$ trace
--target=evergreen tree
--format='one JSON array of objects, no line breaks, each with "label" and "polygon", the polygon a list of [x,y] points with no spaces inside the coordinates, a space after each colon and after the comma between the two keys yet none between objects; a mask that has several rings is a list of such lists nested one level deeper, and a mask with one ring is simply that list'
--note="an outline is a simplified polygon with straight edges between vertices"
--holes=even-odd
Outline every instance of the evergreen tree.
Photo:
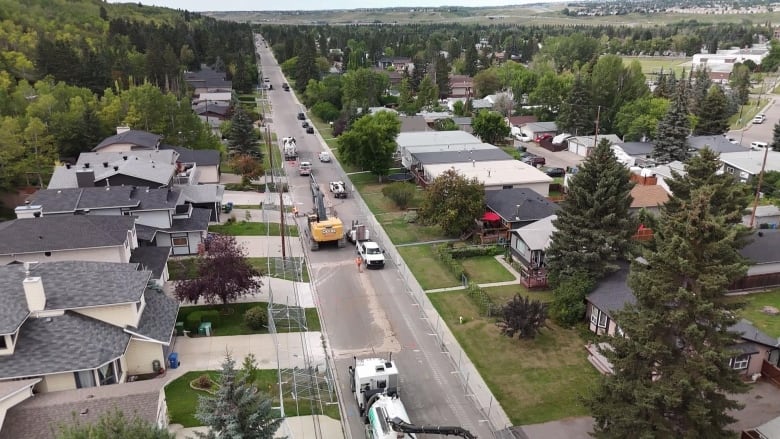
[{"label": "evergreen tree", "polygon": [[561,132],[576,135],[588,135],[593,133],[594,129],[594,121],[591,110],[591,100],[588,86],[585,80],[580,73],[575,78],[570,92],[566,99],[563,103],[556,122],[558,127]]},{"label": "evergreen tree", "polygon": [[254,85],[248,70],[247,63],[243,54],[240,53],[237,57],[237,59],[232,79],[233,88],[240,93],[250,93],[253,91]]},{"label": "evergreen tree", "polygon": [[295,71],[295,83],[296,91],[303,93],[310,79],[319,80],[319,71],[317,66],[316,57],[317,54],[315,46],[314,40],[311,36],[307,35],[304,40],[304,42],[298,55]]},{"label": "evergreen tree", "polygon": [[[704,102],[713,84],[706,68],[703,67],[696,70],[695,74],[695,80],[691,88],[689,103],[689,111],[694,114],[702,118],[702,111],[705,110]],[[690,75],[694,75],[692,71]]]},{"label": "evergreen tree", "polygon": [[438,88],[438,95],[439,99],[443,99],[450,95],[450,91],[449,72],[450,68],[446,58],[440,54],[436,56],[434,65],[436,84]]},{"label": "evergreen tree", "polygon": [[722,89],[718,86],[712,86],[703,101],[698,114],[699,118],[694,131],[695,135],[717,135],[725,133],[729,129],[728,116],[728,101]]},{"label": "evergreen tree", "polygon": [[656,134],[656,143],[653,152],[653,158],[660,163],[667,163],[676,160],[685,161],[687,157],[687,139],[690,129],[690,123],[688,118],[686,85],[684,81],[680,81],[677,86],[677,90],[666,114],[663,119],[659,122]]},{"label": "evergreen tree", "polygon": [[414,66],[411,73],[410,84],[412,89],[414,93],[417,93],[421,84],[427,73],[427,66],[425,61],[420,57],[417,56],[413,58],[413,64]]},{"label": "evergreen tree", "polygon": [[644,255],[646,264],[634,262],[627,284],[636,297],[636,304],[616,313],[616,320],[627,337],[616,337],[610,342],[614,349],[604,352],[613,366],[614,375],[602,377],[600,386],[585,400],[595,419],[594,436],[598,438],[732,438],[735,434],[726,428],[736,420],[727,413],[741,406],[728,395],[745,391],[745,386],[731,366],[730,360],[737,352],[732,348],[736,335],[728,330],[737,320],[723,299],[729,284],[743,276],[747,268],[735,247],[738,231],[721,215],[711,209],[711,204],[716,201],[714,188],[689,186],[690,199],[677,200],[672,209],[664,209],[655,234],[655,249],[648,249]]},{"label": "evergreen tree", "polygon": [[780,122],[779,122],[775,124],[773,131],[773,138],[772,142],[770,146],[771,147],[773,151],[780,151]]},{"label": "evergreen tree", "polygon": [[557,213],[557,219],[553,222],[557,230],[553,233],[551,243],[546,253],[547,266],[551,282],[554,286],[570,277],[577,276],[578,271],[590,278],[597,279],[601,277],[612,269],[612,262],[624,256],[630,244],[630,238],[636,230],[629,209],[632,199],[630,193],[632,186],[629,170],[617,161],[610,144],[606,139],[602,139],[597,146],[585,160],[577,173],[570,180],[568,194]]},{"label": "evergreen tree", "polygon": [[218,388],[214,396],[199,396],[198,407],[195,417],[209,427],[208,433],[195,432],[198,438],[205,439],[271,439],[282,424],[282,419],[274,417],[271,398],[261,392],[248,381],[247,373],[238,373],[235,369],[235,361],[228,352],[222,364],[222,370],[219,377]]},{"label": "evergreen tree", "polygon": [[475,45],[473,41],[467,43],[467,47],[465,53],[463,72],[465,75],[473,77],[477,73],[478,69],[478,65],[479,56]]},{"label": "evergreen tree", "polygon": [[57,439],[106,439],[110,438],[123,439],[175,439],[175,434],[169,432],[165,429],[136,416],[126,417],[122,411],[116,410],[103,414],[94,423],[88,423],[80,420],[74,409],[71,423],[62,423],[53,437]]},{"label": "evergreen tree", "polygon": [[426,75],[420,84],[417,96],[417,107],[422,108],[431,107],[437,103],[438,89],[436,85],[431,78],[430,75]]},{"label": "evergreen tree", "polygon": [[251,120],[248,114],[240,104],[234,106],[233,115],[231,119],[229,130],[226,134],[230,148],[234,151],[244,154],[257,155],[259,151],[257,144],[258,137]]}]

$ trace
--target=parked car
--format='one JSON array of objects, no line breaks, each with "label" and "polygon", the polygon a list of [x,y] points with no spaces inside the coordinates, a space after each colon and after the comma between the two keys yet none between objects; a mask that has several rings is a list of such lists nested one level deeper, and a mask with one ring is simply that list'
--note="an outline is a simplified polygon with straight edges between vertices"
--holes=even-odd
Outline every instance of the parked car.
[{"label": "parked car", "polygon": [[305,128],[304,129],[309,127],[309,123],[307,121],[303,121],[301,126],[303,127],[301,128]]},{"label": "parked car", "polygon": [[314,134],[314,127],[310,125],[306,129],[306,133],[310,134]]},{"label": "parked car", "polygon": [[556,178],[561,178],[565,176],[565,169],[557,167],[542,167],[541,170],[546,174],[551,177]]},{"label": "parked car", "polygon": [[752,142],[751,141],[750,149],[756,151],[763,151],[768,145],[766,142],[756,141]]},{"label": "parked car", "polygon": [[545,165],[546,161],[544,157],[539,156],[529,153],[525,153],[521,159],[521,161],[532,166],[536,167]]},{"label": "parked car", "polygon": [[541,141],[548,139],[549,139],[553,137],[551,134],[544,134],[538,136],[533,140],[537,143],[543,142]]},{"label": "parked car", "polygon": [[297,115],[297,119],[300,120],[305,120],[306,118],[305,113],[301,112],[300,111]]},{"label": "parked car", "polygon": [[517,133],[519,134],[515,134],[515,138],[519,141],[524,142],[531,142],[533,139],[529,136],[525,134],[521,133]]},{"label": "parked car", "polygon": [[729,143],[734,144],[739,144],[739,141],[736,139],[732,137],[726,137],[726,139]]},{"label": "parked car", "polygon": [[331,157],[329,153],[325,151],[319,153],[319,160],[322,162],[329,162],[331,161]]},{"label": "parked car", "polygon": [[753,119],[753,124],[761,124],[766,120],[766,116],[762,113],[758,113]]}]

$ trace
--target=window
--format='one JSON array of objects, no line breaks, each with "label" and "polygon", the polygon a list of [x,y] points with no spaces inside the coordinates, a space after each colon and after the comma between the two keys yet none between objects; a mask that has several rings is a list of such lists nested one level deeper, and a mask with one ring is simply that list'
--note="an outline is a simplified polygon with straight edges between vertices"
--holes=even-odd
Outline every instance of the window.
[{"label": "window", "polygon": [[598,318],[599,310],[593,306],[591,304],[591,322],[592,324],[597,326],[598,324]]},{"label": "window", "polygon": [[598,326],[602,328],[606,328],[607,326],[608,317],[606,313],[600,312],[599,313]]},{"label": "window", "polygon": [[0,349],[6,349],[8,348],[5,335],[0,335]]},{"label": "window", "polygon": [[102,366],[97,369],[98,375],[100,379],[100,386],[105,385],[116,384],[118,381],[115,371],[114,361],[113,361]]},{"label": "window", "polygon": [[172,245],[176,247],[184,247],[188,246],[188,239],[185,235],[185,237],[173,237],[172,240]]},{"label": "window", "polygon": [[82,388],[95,387],[96,383],[94,374],[93,370],[88,370],[84,371],[74,372],[74,376],[76,383],[76,388]]},{"label": "window", "polygon": [[731,359],[730,362],[731,367],[735,370],[740,370],[747,369],[749,364],[750,355],[746,354],[741,355]]},{"label": "window", "polygon": [[508,189],[512,189],[513,187],[513,185],[503,185],[502,188],[502,190]]}]

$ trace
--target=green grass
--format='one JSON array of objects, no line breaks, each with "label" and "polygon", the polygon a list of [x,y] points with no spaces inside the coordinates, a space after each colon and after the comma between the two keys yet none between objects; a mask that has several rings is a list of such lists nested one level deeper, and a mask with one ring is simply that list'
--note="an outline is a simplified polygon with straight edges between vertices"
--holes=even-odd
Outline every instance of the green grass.
[{"label": "green grass", "polygon": [[395,213],[378,216],[378,220],[394,244],[407,244],[447,239],[448,237],[441,230],[438,226],[428,226],[417,223],[408,223],[404,218],[404,213]]},{"label": "green grass", "polygon": [[[768,98],[762,98],[758,104],[756,99],[750,99],[747,104],[743,105],[738,112],[730,117],[728,121],[731,129],[741,129],[747,126],[751,122],[755,115],[759,113],[768,102]],[[741,114],[741,120],[740,117],[740,112]]]},{"label": "green grass", "polygon": [[[452,331],[459,343],[473,363],[509,417],[513,425],[526,425],[570,417],[587,415],[588,411],[580,402],[579,397],[588,393],[598,377],[596,370],[588,363],[582,341],[576,331],[563,329],[551,324],[533,341],[511,339],[500,334],[493,320],[479,317],[479,311],[465,291],[428,294],[433,304]],[[464,324],[458,324],[459,316],[464,316]]]},{"label": "green grass", "polygon": [[[219,322],[212,322],[212,327],[213,335],[218,336],[224,336],[258,334],[268,334],[268,329],[255,330],[251,329],[245,325],[243,317],[245,312],[249,309],[258,306],[264,308],[268,307],[266,302],[253,302],[251,303],[236,303],[225,305],[218,304],[212,305],[185,306],[180,308],[177,318],[177,322],[186,322],[186,319],[189,314],[196,311],[207,311],[216,310],[220,311],[220,318]],[[316,308],[306,308],[305,310],[307,325],[309,331],[320,331],[321,327]],[[277,332],[296,332],[298,328],[290,327],[284,322],[277,321]]]},{"label": "green grass", "polygon": [[480,284],[485,283],[500,282],[511,281],[515,279],[513,275],[492,256],[480,256],[461,259],[460,261],[464,269],[470,276],[469,280]]},{"label": "green grass", "polygon": [[645,75],[649,74],[658,73],[662,70],[665,72],[673,71],[679,76],[683,69],[686,68],[690,72],[690,67],[685,68],[683,64],[690,62],[692,58],[678,57],[644,57],[622,56],[625,65],[628,66],[635,60],[639,62]]},{"label": "green grass", "polygon": [[[272,137],[271,153],[273,157],[273,167],[278,168],[282,166],[282,158],[280,149],[277,145],[275,135],[273,139]],[[268,170],[272,168],[270,158],[268,153],[268,149],[263,143],[263,157],[262,164],[264,170]]]},{"label": "green grass", "polygon": [[553,296],[551,291],[527,290],[524,286],[517,284],[519,285],[513,285],[493,287],[484,288],[482,289],[493,301],[496,305],[500,305],[512,299],[516,294],[520,294],[522,296],[528,296],[530,299],[548,303],[552,301]]},{"label": "green grass", "polygon": [[780,308],[780,288],[769,292],[749,294],[741,296],[732,296],[737,302],[741,302],[744,306],[739,312],[741,316],[750,321],[758,328],[765,332],[768,335],[774,338],[780,337],[780,315],[770,315],[762,312],[763,306],[772,306],[776,308]]},{"label": "green grass", "polygon": [[[276,223],[248,222],[244,221],[238,221],[236,222],[209,226],[209,232],[235,236],[281,236],[280,224]],[[288,236],[298,236],[298,229],[294,226],[288,226],[286,232]]]},{"label": "green grass", "polygon": [[431,245],[413,246],[400,247],[397,249],[424,290],[459,286],[461,283],[436,256]]},{"label": "green grass", "polygon": [[[203,424],[193,416],[198,408],[198,395],[209,396],[207,392],[197,390],[190,388],[190,382],[204,374],[208,374],[215,382],[219,377],[219,371],[191,371],[172,381],[165,387],[166,400],[171,424],[182,424],[185,428],[201,426]],[[273,406],[279,406],[279,396],[278,375],[275,369],[269,370],[258,370],[255,374],[255,384],[258,389],[273,397]],[[285,412],[288,417],[311,415],[312,409],[309,403],[302,400],[296,412],[296,403],[290,396],[289,389],[285,389],[285,398],[284,402]],[[340,419],[337,404],[325,405],[323,414],[335,419]],[[243,359],[235,359],[239,366]],[[315,411],[319,413],[318,406]]]},{"label": "green grass", "polygon": [[[282,259],[277,257],[250,257],[252,258],[247,258],[248,262],[267,276],[282,279],[293,281],[298,281],[293,272],[280,271],[275,271],[275,261]],[[309,282],[309,276],[305,261],[303,259],[302,272],[302,282]],[[271,270],[269,273],[268,265],[270,259],[271,261]]]}]

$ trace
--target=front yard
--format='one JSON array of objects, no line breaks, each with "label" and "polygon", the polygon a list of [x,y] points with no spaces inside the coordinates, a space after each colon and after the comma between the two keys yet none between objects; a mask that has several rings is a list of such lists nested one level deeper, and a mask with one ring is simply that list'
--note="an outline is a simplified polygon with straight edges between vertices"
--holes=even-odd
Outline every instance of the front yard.
[{"label": "front yard", "polygon": [[[194,417],[198,405],[198,395],[209,396],[207,392],[193,389],[189,384],[203,374],[208,374],[215,382],[219,376],[219,371],[192,371],[185,374],[169,383],[164,390],[171,424],[182,424],[185,428],[201,426],[201,422]],[[254,383],[259,390],[273,397],[273,406],[279,406],[278,370],[271,370],[260,370],[256,371]],[[288,417],[312,415],[312,408],[308,401],[302,401],[298,404],[290,395],[289,388],[285,388],[286,397],[284,401],[285,415]],[[340,419],[338,408],[336,404],[324,405],[323,414],[335,419]],[[237,368],[241,365],[243,358],[236,358]],[[314,411],[319,414],[321,412],[317,406]]]},{"label": "front yard", "polygon": [[[579,397],[587,393],[598,377],[598,373],[587,361],[583,341],[574,330],[563,329],[552,324],[533,341],[511,339],[500,334],[492,319],[480,317],[478,309],[464,291],[452,291],[427,295],[452,331],[459,343],[476,367],[514,425],[523,425],[545,422],[569,417],[587,415],[588,411],[580,402]],[[464,324],[459,324],[459,316],[464,316]]]},{"label": "front yard", "polygon": [[[281,228],[279,223],[252,222],[244,221],[236,221],[223,224],[209,226],[209,232],[226,235],[239,236],[281,236]],[[287,236],[298,236],[298,229],[293,225],[287,225],[286,230]]]},{"label": "front yard", "polygon": [[[299,281],[292,271],[286,271],[281,268],[281,264],[282,258],[276,257],[250,257],[246,258],[247,262],[255,268],[264,276],[272,277],[292,281]],[[197,277],[197,258],[176,258],[169,260],[167,265],[169,273],[170,280],[173,281],[189,279],[193,279]],[[305,260],[300,260],[302,267],[302,282],[309,282],[309,276]],[[293,258],[288,258],[289,264]],[[271,268],[269,272],[269,264]]]},{"label": "front yard", "polygon": [[[254,330],[249,328],[244,321],[244,313],[249,309],[258,306],[266,310],[268,304],[265,302],[252,302],[248,303],[235,303],[224,305],[219,304],[190,306],[182,306],[179,311],[177,318],[177,322],[185,322],[185,328],[187,323],[187,316],[194,312],[201,311],[219,311],[219,322],[212,322],[212,327],[213,335],[218,336],[224,336],[258,334],[268,334],[268,328],[266,327],[260,330]],[[307,308],[304,310],[309,331],[320,331],[321,328],[316,308]],[[290,332],[281,324],[277,324],[277,332]]]},{"label": "front yard", "polygon": [[460,279],[456,279],[454,275],[444,266],[434,253],[432,245],[418,245],[399,247],[397,249],[416,278],[424,290],[452,287],[461,285]]}]

